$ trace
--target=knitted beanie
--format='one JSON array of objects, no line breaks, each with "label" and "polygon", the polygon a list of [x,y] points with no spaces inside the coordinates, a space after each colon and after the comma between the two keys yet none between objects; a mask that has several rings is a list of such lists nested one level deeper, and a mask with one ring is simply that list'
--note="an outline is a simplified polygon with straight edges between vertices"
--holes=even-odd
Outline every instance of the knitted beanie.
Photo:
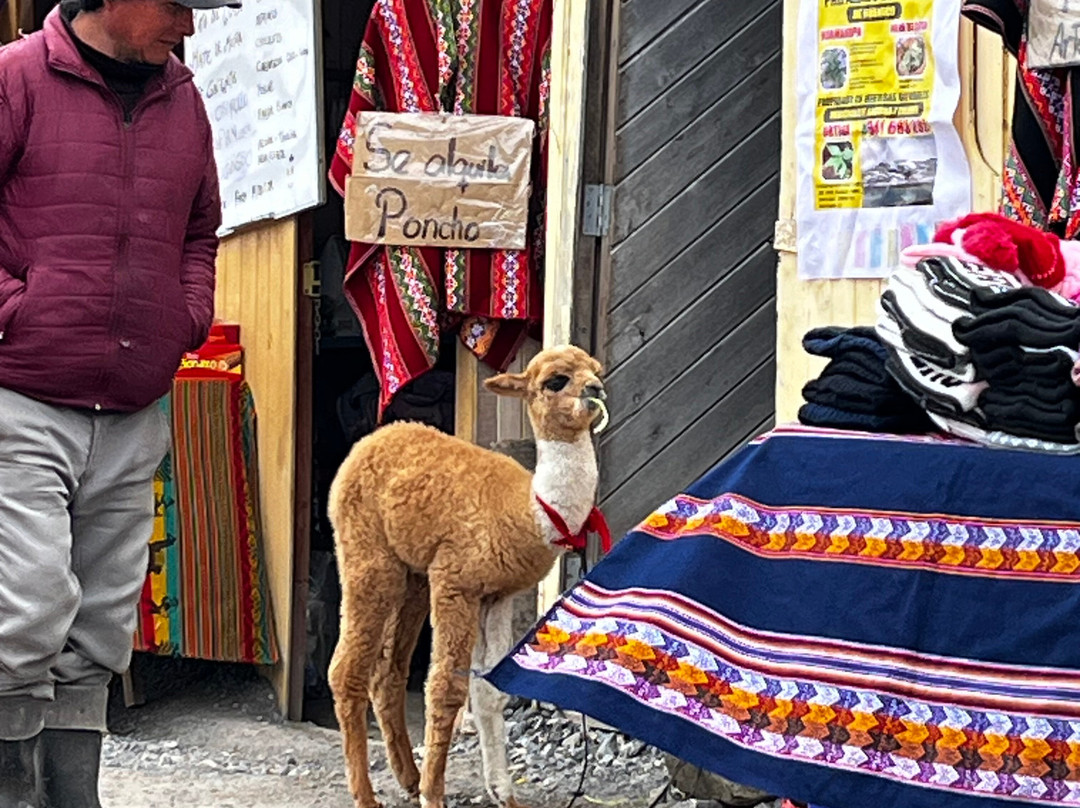
[{"label": "knitted beanie", "polygon": [[[909,345],[901,331],[901,326],[888,311],[884,294],[879,302],[878,320],[875,327],[885,346],[906,353],[911,353]],[[964,361],[947,370],[960,381],[971,382],[978,380],[976,367],[968,361]]]},{"label": "knitted beanie", "polygon": [[1037,302],[1028,298],[1016,300],[1007,305],[987,311],[974,317],[962,318],[954,323],[953,330],[958,341],[975,351],[985,351],[1001,345],[1018,345],[1036,348],[1052,348],[1057,346],[1080,347],[1080,308],[1076,317],[1050,313]]},{"label": "knitted beanie", "polygon": [[919,261],[916,267],[927,279],[929,285],[934,294],[953,305],[963,309],[968,309],[971,303],[973,290],[979,288],[991,291],[1003,291],[1022,287],[1021,282],[1013,275],[976,264],[968,263],[949,257],[934,257]]},{"label": "knitted beanie", "polygon": [[991,407],[991,412],[986,412],[986,427],[1022,437],[1029,437],[1053,442],[1070,443],[1076,441],[1076,424],[1055,423],[1039,420],[1040,413],[1023,404],[1017,403],[1007,408]]},{"label": "knitted beanie", "polygon": [[[929,330],[933,316],[920,306],[913,295],[905,295],[898,286],[896,289],[888,288],[881,295],[881,305],[900,328],[900,335],[903,340],[905,349],[938,366],[950,369],[961,369],[971,362],[968,350],[959,344],[959,340],[951,339],[947,342],[939,336],[942,332],[931,333]],[[953,345],[958,345],[962,353],[953,350]],[[951,333],[951,326],[946,323],[945,328]]]},{"label": "knitted beanie", "polygon": [[878,357],[883,364],[887,356],[880,339],[872,327],[853,327],[827,326],[812,329],[805,334],[803,340],[803,347],[809,354],[832,358],[858,351]]},{"label": "knitted beanie", "polygon": [[973,289],[969,314],[977,315],[1015,303],[1043,310],[1048,316],[1075,319],[1080,318],[1080,306],[1055,293],[1036,286],[1031,286],[1002,290],[995,290],[982,287]]},{"label": "knitted beanie", "polygon": [[925,413],[917,409],[901,415],[865,415],[808,402],[800,407],[797,418],[802,424],[819,427],[896,434],[923,434],[932,428]]},{"label": "knitted beanie", "polygon": [[964,382],[940,368],[911,353],[890,348],[890,357],[886,366],[902,388],[928,411],[953,416],[957,416],[972,412],[977,414],[979,396],[987,387],[986,382]]},{"label": "knitted beanie", "polygon": [[819,378],[826,378],[833,374],[840,374],[854,377],[863,381],[880,386],[893,387],[895,383],[885,368],[885,360],[870,356],[861,352],[856,351],[841,355],[829,361]]},{"label": "knitted beanie", "polygon": [[1060,247],[1060,240],[1056,235],[1012,220],[998,213],[981,212],[970,214],[941,226],[933,240],[961,246],[963,250],[979,259],[979,263],[1001,270],[1020,273],[1037,286],[1051,288],[1061,283],[1065,275],[1065,263]]},{"label": "knitted beanie", "polygon": [[905,349],[942,365],[956,364],[956,356],[943,341],[920,330],[901,305],[893,289],[887,289],[881,295],[881,308],[885,309],[900,328],[900,335]]},{"label": "knitted beanie", "polygon": [[973,359],[981,377],[988,381],[993,388],[1006,388],[1020,390],[1037,390],[1040,398],[1047,401],[1057,401],[1078,391],[1071,382],[1070,375],[1074,360],[1066,350],[1053,349],[1047,350],[1035,350],[1003,344],[985,351],[973,352]]},{"label": "knitted beanie", "polygon": [[1023,415],[1041,423],[1053,426],[1064,425],[1073,429],[1080,418],[1080,405],[1074,396],[1058,402],[1048,402],[1035,396],[990,388],[983,392],[980,398],[980,406],[987,415],[988,420],[992,420],[999,415],[1003,415],[1007,418]]},{"label": "knitted beanie", "polygon": [[922,332],[943,343],[954,357],[964,357],[966,361],[967,348],[956,341],[952,331],[952,323],[961,317],[969,316],[971,312],[966,309],[951,305],[933,293],[924,275],[910,270],[902,269],[894,272],[888,280],[887,288],[895,292],[897,304],[912,323]]},{"label": "knitted beanie", "polygon": [[822,376],[807,383],[802,389],[803,397],[807,402],[816,403],[865,414],[895,414],[916,408],[916,404],[897,387],[888,387],[872,384],[853,377],[842,374],[833,373]]}]

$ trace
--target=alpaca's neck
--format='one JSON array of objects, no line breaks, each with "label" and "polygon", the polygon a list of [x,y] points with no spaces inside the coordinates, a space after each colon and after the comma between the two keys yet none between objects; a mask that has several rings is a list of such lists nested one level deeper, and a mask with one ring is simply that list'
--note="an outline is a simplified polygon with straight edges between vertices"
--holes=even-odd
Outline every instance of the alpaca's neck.
[{"label": "alpaca's neck", "polygon": [[[598,479],[598,468],[594,449],[589,433],[584,433],[572,443],[537,439],[537,462],[532,484],[533,493],[557,511],[571,532],[575,534],[581,529],[594,504]],[[539,506],[534,504],[534,512],[542,533],[550,543],[561,537]]]}]

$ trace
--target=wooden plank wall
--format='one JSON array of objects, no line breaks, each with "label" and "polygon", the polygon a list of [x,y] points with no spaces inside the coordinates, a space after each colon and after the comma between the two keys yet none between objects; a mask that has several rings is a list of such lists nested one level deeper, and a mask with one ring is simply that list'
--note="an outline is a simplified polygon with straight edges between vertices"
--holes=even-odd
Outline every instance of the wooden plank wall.
[{"label": "wooden plank wall", "polygon": [[282,710],[287,711],[293,571],[295,458],[297,295],[297,219],[289,218],[281,221],[253,226],[223,240],[218,261],[216,306],[218,318],[239,323],[245,351],[246,377],[251,385],[256,409],[263,539],[277,635],[282,661],[269,672]]},{"label": "wooden plank wall", "polygon": [[775,325],[775,259],[770,242],[779,194],[782,19],[781,0],[670,0],[661,4],[640,0],[624,0],[620,6],[615,149],[616,161],[610,282],[604,351],[613,426],[601,437],[601,505],[619,536],[671,493],[688,483],[773,420]]},{"label": "wooden plank wall", "polygon": [[[813,327],[832,324],[844,326],[874,323],[882,282],[877,280],[840,280],[800,281],[797,277],[797,255],[785,250],[780,256],[777,283],[778,328],[776,402],[777,421],[793,421],[801,402],[801,386],[821,372],[826,360],[806,354],[801,344],[802,336]],[[1013,61],[1004,54],[1000,39],[964,20],[961,25],[960,63],[962,78],[962,96],[956,119],[972,168],[973,207],[978,210],[995,209],[1000,192],[1000,173],[1008,131],[1013,83]],[[796,115],[794,78],[797,67],[794,41],[799,0],[784,0],[784,41],[791,44],[784,52],[784,90],[783,151],[779,218],[782,227],[795,216],[795,165],[794,134]]]}]

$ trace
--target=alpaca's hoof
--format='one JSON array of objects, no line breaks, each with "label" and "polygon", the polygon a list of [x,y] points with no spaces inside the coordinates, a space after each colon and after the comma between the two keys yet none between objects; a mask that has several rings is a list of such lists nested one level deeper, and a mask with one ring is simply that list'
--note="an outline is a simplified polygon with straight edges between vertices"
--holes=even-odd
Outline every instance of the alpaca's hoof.
[{"label": "alpaca's hoof", "polygon": [[486,790],[488,797],[492,803],[500,808],[525,808],[513,795],[511,786],[506,785],[501,788],[493,787],[489,785]]}]

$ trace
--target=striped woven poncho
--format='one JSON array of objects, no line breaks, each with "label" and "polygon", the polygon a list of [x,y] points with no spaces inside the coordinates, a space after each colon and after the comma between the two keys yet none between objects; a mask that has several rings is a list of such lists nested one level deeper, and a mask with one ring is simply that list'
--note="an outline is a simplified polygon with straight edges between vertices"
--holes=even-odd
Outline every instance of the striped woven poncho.
[{"label": "striped woven poncho", "polygon": [[398,247],[352,243],[346,271],[345,293],[360,318],[381,386],[380,412],[405,384],[430,369],[437,361],[442,333],[457,327],[463,342],[473,353],[493,367],[505,369],[530,329],[538,326],[542,305],[541,278],[546,140],[550,67],[551,0],[376,0],[363,40],[353,90],[330,169],[331,182],[341,194],[352,165],[356,115],[363,111],[472,113],[533,118],[537,122],[538,139],[532,165],[533,191],[530,247],[523,251],[507,251]]}]

